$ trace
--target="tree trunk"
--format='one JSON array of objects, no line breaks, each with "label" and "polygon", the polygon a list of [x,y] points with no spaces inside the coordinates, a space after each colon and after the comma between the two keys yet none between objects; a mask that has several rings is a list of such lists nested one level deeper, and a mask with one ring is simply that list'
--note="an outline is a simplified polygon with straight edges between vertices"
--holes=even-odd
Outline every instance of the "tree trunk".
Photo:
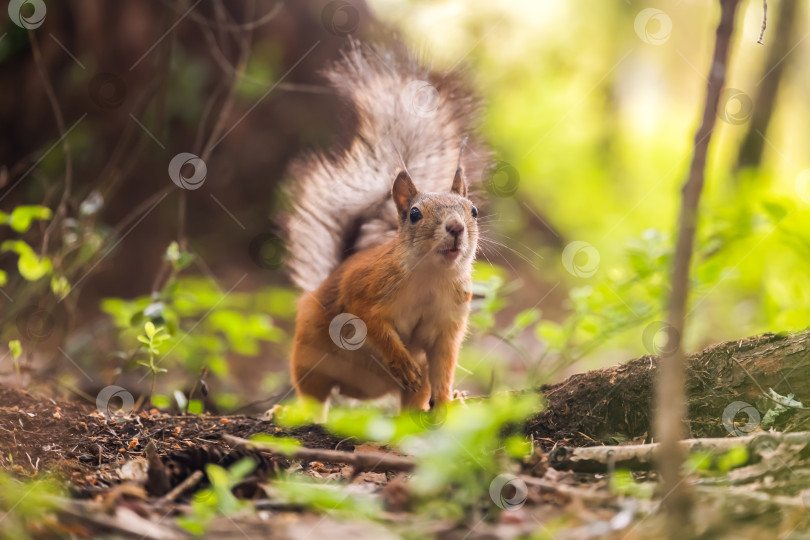
[{"label": "tree trunk", "polygon": [[772,32],[768,29],[766,42],[771,42],[767,59],[763,68],[763,76],[757,84],[755,100],[753,105],[751,122],[740,146],[734,172],[749,167],[756,167],[760,165],[765,143],[765,139],[771,119],[779,86],[785,67],[789,62],[788,57],[795,33],[796,23],[801,20],[801,8],[798,4],[798,0],[784,0],[779,4],[776,27]]}]

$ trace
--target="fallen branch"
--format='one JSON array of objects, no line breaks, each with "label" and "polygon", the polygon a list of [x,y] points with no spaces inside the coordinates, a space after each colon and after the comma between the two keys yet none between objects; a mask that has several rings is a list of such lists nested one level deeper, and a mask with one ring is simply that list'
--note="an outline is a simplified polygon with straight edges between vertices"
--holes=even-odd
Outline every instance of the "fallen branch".
[{"label": "fallen branch", "polygon": [[551,493],[565,497],[568,500],[578,500],[587,503],[594,503],[598,504],[613,501],[615,500],[615,496],[606,492],[600,492],[590,488],[579,488],[541,478],[525,475],[519,475],[519,479],[527,485],[539,488],[540,492]]},{"label": "fallen branch", "polygon": [[803,497],[799,496],[789,497],[790,496],[772,495],[754,490],[742,488],[716,487],[698,486],[697,491],[701,494],[716,497],[729,506],[739,506],[744,503],[750,506],[757,506],[761,508],[761,513],[772,507],[786,507],[798,509],[806,511],[808,506]]},{"label": "fallen branch", "polygon": [[165,505],[174,502],[180,495],[196,486],[202,479],[204,475],[203,471],[197,470],[185,479],[162,497],[156,501],[156,505]]},{"label": "fallen branch", "polygon": [[[654,444],[573,448],[563,447],[550,454],[550,465],[557,469],[569,469],[578,471],[601,472],[612,468],[647,469],[652,468],[661,445]],[[794,433],[766,433],[737,437],[688,439],[680,441],[680,448],[685,453],[709,452],[715,454],[722,454],[736,447],[745,446],[749,449],[749,459],[760,455],[763,450],[772,449],[781,443],[796,444],[810,444],[810,432],[796,432]]]},{"label": "fallen branch", "polygon": [[277,446],[267,443],[249,440],[223,433],[222,437],[232,448],[246,448],[294,459],[313,461],[321,461],[335,463],[344,463],[353,467],[356,472],[387,471],[409,472],[413,470],[415,465],[414,461],[410,458],[383,453],[371,452],[351,452],[325,449],[297,448],[288,452],[281,452]]},{"label": "fallen branch", "polygon": [[188,537],[182,532],[140,516],[132,510],[126,507],[118,507],[114,509],[114,515],[107,515],[98,504],[82,501],[70,500],[53,497],[52,501],[57,507],[57,512],[64,516],[68,516],[82,524],[91,524],[99,528],[114,531],[127,537],[134,537],[153,540],[181,540]]}]

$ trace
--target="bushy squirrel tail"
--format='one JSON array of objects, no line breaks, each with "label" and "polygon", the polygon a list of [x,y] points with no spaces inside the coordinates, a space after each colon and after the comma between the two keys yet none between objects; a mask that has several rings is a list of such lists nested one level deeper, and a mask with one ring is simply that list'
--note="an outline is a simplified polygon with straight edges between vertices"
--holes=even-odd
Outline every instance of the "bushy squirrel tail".
[{"label": "bushy squirrel tail", "polygon": [[311,153],[294,161],[289,171],[286,187],[291,209],[283,218],[288,267],[292,280],[304,290],[315,290],[337,265],[353,253],[384,243],[396,234],[397,214],[390,196],[393,179],[405,167],[419,190],[429,192],[449,192],[463,143],[461,162],[471,188],[480,182],[489,156],[475,134],[479,103],[465,85],[463,76],[457,71],[436,73],[424,66],[401,45],[369,46],[352,41],[340,60],[323,73],[331,85],[356,114],[356,132],[342,150],[325,153]]}]

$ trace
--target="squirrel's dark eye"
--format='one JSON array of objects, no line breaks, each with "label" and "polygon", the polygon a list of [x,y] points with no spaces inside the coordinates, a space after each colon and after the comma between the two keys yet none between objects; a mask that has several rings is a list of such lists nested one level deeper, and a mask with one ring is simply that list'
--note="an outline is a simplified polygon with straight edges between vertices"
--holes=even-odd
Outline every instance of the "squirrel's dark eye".
[{"label": "squirrel's dark eye", "polygon": [[471,214],[473,218],[477,218],[478,216],[478,212],[477,208],[473,205],[471,210]]},{"label": "squirrel's dark eye", "polygon": [[409,218],[410,217],[410,222],[415,223],[423,218],[422,214],[418,208],[414,207],[410,210]]}]

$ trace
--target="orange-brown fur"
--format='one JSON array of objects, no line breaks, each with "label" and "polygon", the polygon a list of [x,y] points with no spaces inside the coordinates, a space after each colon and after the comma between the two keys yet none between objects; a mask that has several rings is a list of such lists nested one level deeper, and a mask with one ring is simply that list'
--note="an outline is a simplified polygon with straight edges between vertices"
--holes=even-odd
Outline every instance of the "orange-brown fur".
[{"label": "orange-brown fur", "polygon": [[[401,173],[394,182],[392,196],[400,220],[396,237],[389,242],[352,255],[334,269],[316,291],[304,293],[300,298],[292,358],[292,380],[299,396],[308,396],[325,403],[335,386],[342,395],[359,399],[373,399],[392,392],[398,393],[402,408],[427,409],[430,402],[440,404],[450,400],[457,357],[466,329],[471,297],[471,271],[478,240],[478,230],[472,203],[466,198],[467,188],[461,169],[456,172],[450,193],[419,193],[406,173]],[[330,334],[330,325],[340,314],[351,314],[363,321],[367,332],[361,347],[353,350],[340,346]],[[416,206],[423,216],[415,224],[410,221],[410,212]]]}]

